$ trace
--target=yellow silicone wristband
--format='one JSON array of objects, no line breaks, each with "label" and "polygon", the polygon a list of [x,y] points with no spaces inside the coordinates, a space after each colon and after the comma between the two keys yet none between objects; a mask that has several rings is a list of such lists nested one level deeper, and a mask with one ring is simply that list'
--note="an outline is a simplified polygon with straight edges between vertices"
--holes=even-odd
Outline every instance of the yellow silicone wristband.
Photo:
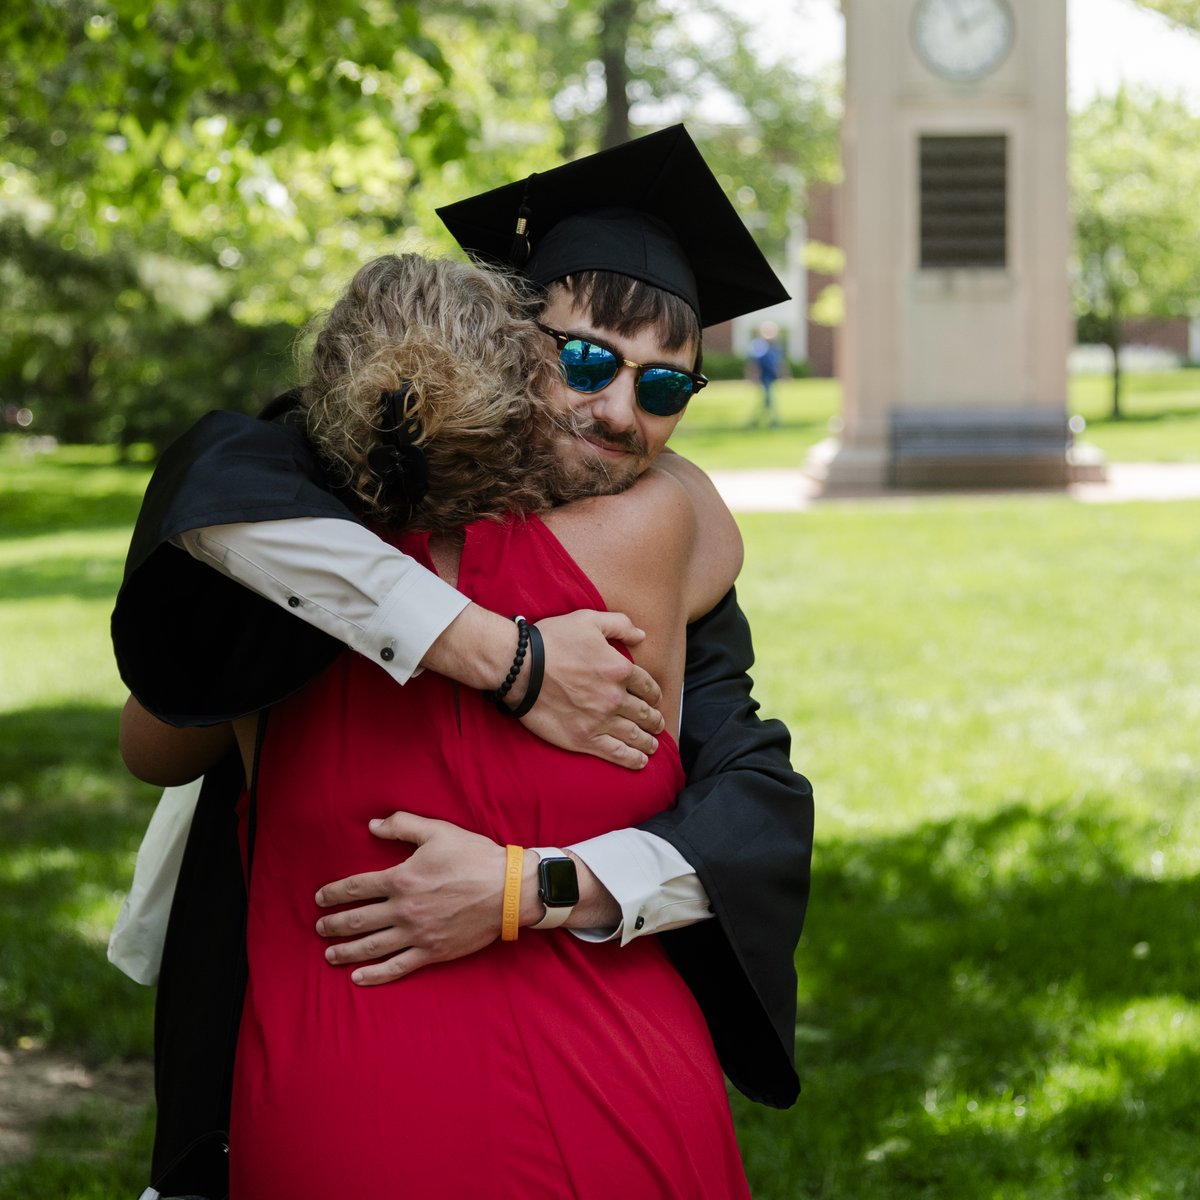
[{"label": "yellow silicone wristband", "polygon": [[520,846],[506,845],[506,868],[502,907],[501,940],[507,942],[516,941],[518,937],[524,849]]}]

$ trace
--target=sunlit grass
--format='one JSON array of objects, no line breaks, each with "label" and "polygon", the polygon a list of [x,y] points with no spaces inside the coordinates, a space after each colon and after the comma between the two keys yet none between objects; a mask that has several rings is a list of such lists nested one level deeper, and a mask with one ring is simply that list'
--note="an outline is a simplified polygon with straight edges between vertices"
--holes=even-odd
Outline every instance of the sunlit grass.
[{"label": "sunlit grass", "polygon": [[[841,404],[840,383],[825,379],[784,380],[775,387],[782,421],[781,429],[750,428],[759,404],[757,385],[743,381],[719,381],[709,385],[691,405],[672,439],[673,447],[708,470],[765,467],[799,467],[813,444],[830,435]],[[1069,408],[1088,422],[1082,438],[1098,447],[1111,462],[1200,461],[1200,369],[1130,374],[1127,378],[1123,420],[1111,421],[1109,383],[1105,376],[1073,376],[1069,382]]]}]

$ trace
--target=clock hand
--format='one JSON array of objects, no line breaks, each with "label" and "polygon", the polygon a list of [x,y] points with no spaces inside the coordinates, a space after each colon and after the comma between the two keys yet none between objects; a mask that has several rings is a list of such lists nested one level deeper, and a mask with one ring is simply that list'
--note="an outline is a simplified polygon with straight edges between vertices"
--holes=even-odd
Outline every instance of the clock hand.
[{"label": "clock hand", "polygon": [[969,19],[969,15],[964,4],[964,0],[951,0],[951,5],[954,11],[955,17],[955,23],[961,31],[966,29]]}]

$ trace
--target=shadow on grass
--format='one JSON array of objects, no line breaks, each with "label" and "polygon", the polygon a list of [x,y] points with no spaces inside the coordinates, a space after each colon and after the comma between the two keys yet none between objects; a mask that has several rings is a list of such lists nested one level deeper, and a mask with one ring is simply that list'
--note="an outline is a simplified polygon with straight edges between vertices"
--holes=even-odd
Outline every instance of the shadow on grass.
[{"label": "shadow on grass", "polygon": [[106,1103],[96,1100],[86,1102],[69,1115],[46,1118],[36,1130],[36,1150],[33,1158],[0,1171],[0,1200],[41,1200],[49,1196],[62,1200],[107,1200],[138,1195],[145,1186],[153,1136],[153,1105]]},{"label": "shadow on grass", "polygon": [[123,564],[109,556],[98,556],[95,560],[82,562],[78,555],[55,557],[39,556],[35,563],[5,566],[0,572],[5,602],[66,597],[85,601],[114,599],[122,580]]},{"label": "shadow on grass", "polygon": [[[1195,954],[1200,888],[1193,879],[1147,879],[1131,868],[1162,835],[1160,822],[1109,819],[1098,801],[1087,814],[1012,806],[991,817],[929,824],[896,836],[819,843],[810,927],[801,949],[800,1067],[805,1089],[796,1108],[781,1114],[735,1102],[739,1133],[756,1200],[1024,1197],[1034,1200],[1137,1194],[1144,1199],[1191,1196],[1199,1122],[1193,1090],[1200,1064],[1200,1020],[1190,1000],[1200,992],[1200,963]],[[107,965],[103,944],[155,794],[126,777],[115,752],[117,708],[80,705],[0,714],[0,1045],[25,1036],[92,1061],[149,1055],[152,996]]]},{"label": "shadow on grass", "polygon": [[131,530],[141,506],[142,492],[133,493],[123,488],[78,495],[66,489],[52,488],[34,493],[8,492],[0,496],[0,528],[5,539],[36,536],[69,530],[73,532],[121,528]]},{"label": "shadow on grass", "polygon": [[123,466],[103,461],[104,448],[88,448],[95,453],[80,452],[76,460],[68,449],[47,457],[27,460],[10,455],[0,455],[5,484],[0,491],[0,530],[5,538],[32,536],[63,531],[86,531],[104,528],[131,528],[136,518],[150,473],[146,466]]},{"label": "shadow on grass", "polygon": [[802,1028],[798,1059],[805,1090],[791,1114],[770,1114],[738,1101],[739,1132],[756,1198],[1045,1197],[1117,1195],[1184,1196],[1195,1177],[1195,1137],[1200,1129],[1193,1093],[1200,1053],[1190,1001],[1200,987],[1200,966],[1194,953],[1200,893],[1196,880],[1148,880],[1127,869],[1147,831],[1101,817],[1047,814],[1016,806],[986,820],[930,825],[896,837],[819,846],[809,930],[799,953]]},{"label": "shadow on grass", "polygon": [[0,943],[4,948],[0,976],[0,1045],[11,1045],[21,1038],[78,1054],[88,1063],[150,1054],[152,991],[132,983],[105,960],[108,930],[130,881],[134,854],[157,794],[127,775],[117,753],[118,709],[80,704],[0,714]]},{"label": "shadow on grass", "polygon": [[1181,422],[1187,424],[1200,424],[1200,410],[1194,406],[1160,407],[1152,411],[1123,410],[1121,418],[1113,418],[1110,413],[1087,418],[1087,429],[1092,430],[1099,428],[1119,428],[1135,425],[1147,425],[1170,421]]}]

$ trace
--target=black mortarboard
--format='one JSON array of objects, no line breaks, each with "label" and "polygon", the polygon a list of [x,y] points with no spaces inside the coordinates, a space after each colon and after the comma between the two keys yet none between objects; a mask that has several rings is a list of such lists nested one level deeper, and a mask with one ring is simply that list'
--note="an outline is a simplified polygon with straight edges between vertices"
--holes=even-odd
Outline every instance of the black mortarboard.
[{"label": "black mortarboard", "polygon": [[546,284],[574,272],[595,269],[629,275],[683,297],[697,313],[704,327],[789,299],[788,295],[682,125],[677,125],[436,210],[459,244],[476,259],[516,267],[536,282]]}]

